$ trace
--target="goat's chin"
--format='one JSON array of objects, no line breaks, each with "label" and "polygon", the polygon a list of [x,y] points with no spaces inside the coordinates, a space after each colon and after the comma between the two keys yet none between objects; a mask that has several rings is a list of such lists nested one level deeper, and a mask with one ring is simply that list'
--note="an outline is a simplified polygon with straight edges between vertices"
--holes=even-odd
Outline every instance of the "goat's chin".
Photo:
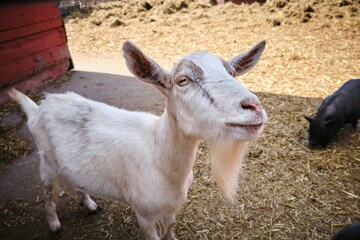
[{"label": "goat's chin", "polygon": [[228,139],[232,139],[240,141],[250,141],[254,140],[259,137],[262,132],[264,128],[264,124],[259,124],[261,125],[251,126],[225,126],[227,127]]}]

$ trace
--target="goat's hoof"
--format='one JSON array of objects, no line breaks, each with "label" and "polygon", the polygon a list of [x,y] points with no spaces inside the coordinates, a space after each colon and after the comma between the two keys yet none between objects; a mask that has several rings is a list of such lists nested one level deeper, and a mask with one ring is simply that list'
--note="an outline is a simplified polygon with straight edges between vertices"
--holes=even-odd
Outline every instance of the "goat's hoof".
[{"label": "goat's hoof", "polygon": [[61,229],[59,229],[55,231],[52,231],[52,236],[53,234],[54,239],[60,239],[61,235]]},{"label": "goat's hoof", "polygon": [[99,213],[103,211],[103,208],[102,208],[98,206],[97,207],[94,211],[91,211],[95,214]]},{"label": "goat's hoof", "polygon": [[102,208],[98,206],[96,206],[98,207],[94,210],[89,211],[90,216],[91,215],[94,215],[99,213],[103,211],[103,208]]},{"label": "goat's hoof", "polygon": [[99,213],[103,211],[103,208],[98,206],[97,207],[95,211],[97,213]]}]

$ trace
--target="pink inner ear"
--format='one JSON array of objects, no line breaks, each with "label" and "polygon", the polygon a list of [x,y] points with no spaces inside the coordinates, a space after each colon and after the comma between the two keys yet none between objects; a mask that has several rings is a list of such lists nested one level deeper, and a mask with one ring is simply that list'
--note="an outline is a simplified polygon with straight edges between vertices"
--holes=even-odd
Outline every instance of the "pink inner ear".
[{"label": "pink inner ear", "polygon": [[147,57],[146,56],[136,45],[129,41],[127,41],[122,45],[123,53],[124,57],[126,61],[126,64],[130,72],[132,72],[135,76],[144,81],[148,81],[147,78],[152,75],[154,71],[153,67],[154,68],[152,60]]},{"label": "pink inner ear", "polygon": [[128,68],[134,75],[142,80],[146,80],[154,71],[154,67],[150,59],[149,59],[139,50],[135,48],[131,48],[133,49],[129,49],[129,51],[124,51],[124,55],[126,62]]},{"label": "pink inner ear", "polygon": [[167,90],[171,88],[171,85],[167,75],[166,71],[161,68],[157,63],[145,55],[140,49],[130,42],[126,41],[123,46],[123,54],[126,61],[126,64],[130,72],[134,74],[138,79],[143,81],[155,85],[159,89],[160,89],[162,93],[166,95],[164,90]]},{"label": "pink inner ear", "polygon": [[250,49],[239,55],[233,58],[229,61],[229,64],[235,68],[236,72],[236,76],[242,75],[243,74],[249,71],[256,66],[265,48],[265,44],[266,44],[265,40],[260,42]]}]

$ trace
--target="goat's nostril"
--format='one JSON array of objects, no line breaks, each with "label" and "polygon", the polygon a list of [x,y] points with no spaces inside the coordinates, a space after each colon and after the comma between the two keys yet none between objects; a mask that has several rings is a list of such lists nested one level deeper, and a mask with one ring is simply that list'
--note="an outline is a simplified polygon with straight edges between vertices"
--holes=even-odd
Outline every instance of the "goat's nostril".
[{"label": "goat's nostril", "polygon": [[241,102],[240,105],[242,108],[242,109],[246,110],[255,111],[260,111],[260,105],[258,103],[252,102]]}]

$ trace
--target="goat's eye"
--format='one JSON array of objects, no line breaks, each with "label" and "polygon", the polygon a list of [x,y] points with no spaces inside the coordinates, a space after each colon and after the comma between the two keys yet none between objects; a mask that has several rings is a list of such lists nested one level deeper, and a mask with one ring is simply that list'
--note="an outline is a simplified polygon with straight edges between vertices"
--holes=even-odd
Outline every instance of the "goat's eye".
[{"label": "goat's eye", "polygon": [[189,80],[187,78],[183,78],[178,81],[177,82],[178,85],[180,86],[184,86],[188,84]]}]

